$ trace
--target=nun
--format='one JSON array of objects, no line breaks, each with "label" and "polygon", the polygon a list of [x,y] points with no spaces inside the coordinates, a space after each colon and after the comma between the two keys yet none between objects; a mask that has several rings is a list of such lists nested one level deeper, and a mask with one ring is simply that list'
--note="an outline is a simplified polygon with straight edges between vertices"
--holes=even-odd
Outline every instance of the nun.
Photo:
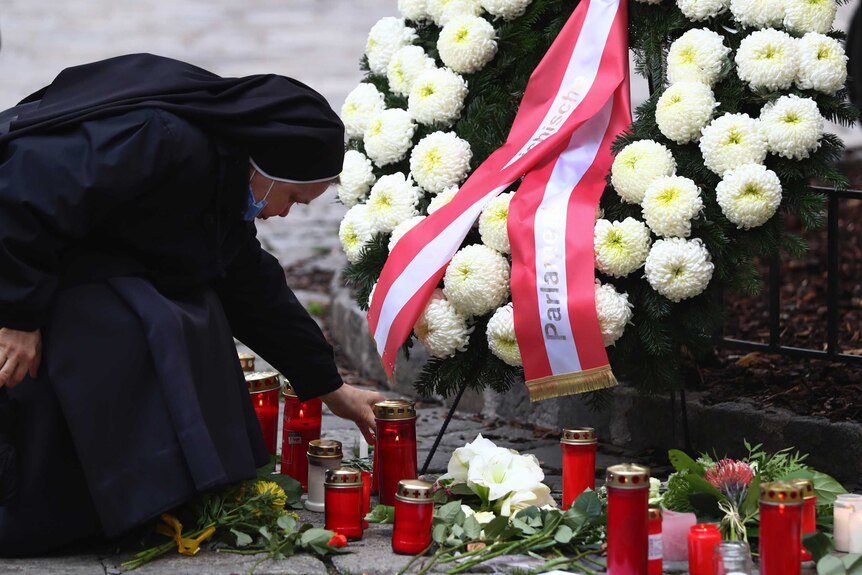
[{"label": "nun", "polygon": [[321,95],[295,80],[275,75],[223,78],[187,63],[147,54],[134,54],[66,69],[49,85],[0,115],[0,556],[36,555],[84,539],[117,537],[206,490],[248,478],[269,460],[238,361],[233,338],[239,339],[288,378],[302,401],[320,396],[334,414],[354,421],[371,441],[375,420],[370,406],[384,397],[343,383],[324,335],[286,284],[283,268],[257,241],[254,219],[287,215],[294,204],[307,204],[322,194],[342,169],[344,133],[340,120]]}]

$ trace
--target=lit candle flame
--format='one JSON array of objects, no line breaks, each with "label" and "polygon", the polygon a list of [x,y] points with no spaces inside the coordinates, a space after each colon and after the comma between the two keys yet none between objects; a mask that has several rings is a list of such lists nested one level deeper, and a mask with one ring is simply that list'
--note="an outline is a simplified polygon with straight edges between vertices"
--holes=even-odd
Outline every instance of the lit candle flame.
[{"label": "lit candle flame", "polygon": [[400,439],[400,436],[398,435],[395,436],[395,440],[397,443]]},{"label": "lit candle flame", "polygon": [[304,413],[303,409],[300,409],[299,413],[299,417],[302,418],[304,417]]}]

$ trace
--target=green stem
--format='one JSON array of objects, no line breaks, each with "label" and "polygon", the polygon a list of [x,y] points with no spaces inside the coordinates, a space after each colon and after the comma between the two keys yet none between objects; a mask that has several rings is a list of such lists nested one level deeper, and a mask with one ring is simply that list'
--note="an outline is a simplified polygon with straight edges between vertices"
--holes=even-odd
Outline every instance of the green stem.
[{"label": "green stem", "polygon": [[423,556],[433,547],[433,543],[424,550],[412,558],[403,569],[398,572],[398,575],[402,575],[407,572],[419,558]]}]

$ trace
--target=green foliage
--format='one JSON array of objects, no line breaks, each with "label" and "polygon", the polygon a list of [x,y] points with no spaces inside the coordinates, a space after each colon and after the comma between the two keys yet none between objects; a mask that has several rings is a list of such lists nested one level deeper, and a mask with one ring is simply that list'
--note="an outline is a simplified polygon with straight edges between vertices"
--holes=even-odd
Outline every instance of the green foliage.
[{"label": "green foliage", "polygon": [[745,440],[744,444],[749,453],[744,460],[756,466],[757,472],[763,482],[776,481],[790,476],[795,473],[810,469],[803,462],[808,456],[790,448],[786,448],[770,454],[762,449],[762,444],[751,445]]}]

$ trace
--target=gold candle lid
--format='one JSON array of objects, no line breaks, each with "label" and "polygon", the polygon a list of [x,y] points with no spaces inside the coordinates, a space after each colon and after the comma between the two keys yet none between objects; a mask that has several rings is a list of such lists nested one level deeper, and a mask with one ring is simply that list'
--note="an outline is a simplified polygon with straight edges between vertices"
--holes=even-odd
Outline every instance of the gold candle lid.
[{"label": "gold candle lid", "polygon": [[433,484],[428,482],[416,479],[407,479],[399,481],[396,493],[396,499],[406,502],[415,503],[431,502],[433,497],[432,490]]},{"label": "gold candle lid", "polygon": [[648,467],[636,464],[625,463],[612,466],[607,469],[606,476],[606,486],[623,489],[648,489],[649,485],[650,471]]},{"label": "gold candle lid", "polygon": [[249,392],[254,393],[276,390],[280,388],[280,380],[278,372],[268,371],[263,372],[250,372],[245,374],[245,378],[247,383]]},{"label": "gold candle lid", "polygon": [[764,504],[775,505],[781,504],[788,505],[797,505],[802,503],[803,499],[803,492],[802,488],[790,482],[779,481],[760,484],[760,503]]},{"label": "gold candle lid", "polygon": [[662,517],[662,509],[657,506],[650,506],[648,509],[648,520],[660,520]]},{"label": "gold candle lid", "polygon": [[394,400],[387,400],[375,403],[373,410],[376,418],[383,420],[404,420],[416,418],[415,403],[411,401],[403,399],[396,399]]},{"label": "gold candle lid", "polygon": [[360,470],[349,467],[340,467],[333,469],[326,469],[324,483],[327,487],[361,487],[362,485]]},{"label": "gold candle lid", "polygon": [[256,356],[251,354],[243,353],[238,353],[238,356],[241,367],[244,372],[254,372],[255,368],[255,364]]},{"label": "gold candle lid", "polygon": [[309,441],[308,452],[307,452],[309,456],[321,458],[341,458],[343,457],[341,441],[327,439],[316,439]]},{"label": "gold candle lid", "polygon": [[792,484],[798,487],[802,490],[803,500],[812,499],[816,499],[816,493],[814,489],[814,485],[813,480],[809,479],[796,479],[791,481]]},{"label": "gold candle lid", "polygon": [[561,438],[561,443],[566,444],[595,444],[597,441],[596,434],[594,428],[588,427],[578,428],[564,429]]},{"label": "gold candle lid", "polygon": [[282,392],[284,396],[288,397],[292,397],[296,398],[297,396],[296,392],[292,387],[289,381],[284,377],[282,385]]}]

